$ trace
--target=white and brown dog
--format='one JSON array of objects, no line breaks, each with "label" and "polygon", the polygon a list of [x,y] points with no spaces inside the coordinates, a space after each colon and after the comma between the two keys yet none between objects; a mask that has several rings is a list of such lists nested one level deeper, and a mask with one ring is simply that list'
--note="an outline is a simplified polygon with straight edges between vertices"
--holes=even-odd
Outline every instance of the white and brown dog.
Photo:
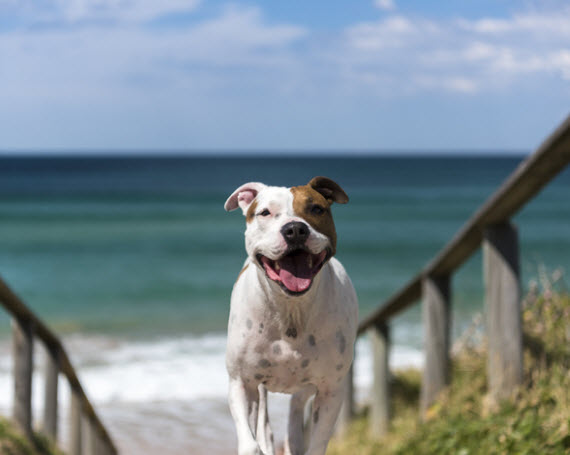
[{"label": "white and brown dog", "polygon": [[[342,404],[345,378],[352,362],[357,323],[357,298],[351,282],[342,265],[333,256],[336,250],[336,233],[330,208],[333,202],[345,204],[349,199],[339,185],[326,177],[315,177],[307,185],[290,188],[267,186],[261,183],[248,183],[235,190],[225,203],[225,209],[230,211],[240,207],[246,217],[245,243],[248,257],[233,289],[228,329],[226,362],[230,380],[229,405],[237,430],[239,455],[274,455],[273,440],[267,414],[267,391],[292,394],[285,453],[293,455],[324,455]],[[310,430],[304,424],[305,403],[314,395],[310,417]]]}]

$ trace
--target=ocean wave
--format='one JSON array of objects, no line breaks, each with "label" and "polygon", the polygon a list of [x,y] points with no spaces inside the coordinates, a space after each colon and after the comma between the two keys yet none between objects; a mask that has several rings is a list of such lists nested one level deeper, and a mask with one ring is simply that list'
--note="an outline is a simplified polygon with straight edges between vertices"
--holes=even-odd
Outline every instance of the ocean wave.
[{"label": "ocean wave", "polygon": [[[192,336],[171,338],[162,338],[149,341],[135,341],[113,337],[77,334],[66,338],[64,342],[88,396],[95,404],[128,403],[136,404],[176,400],[189,401],[205,399],[226,399],[228,384],[225,363],[226,336],[222,334],[212,334],[196,337]],[[357,342],[355,368],[355,384],[358,391],[365,392],[372,382],[371,354],[369,344],[365,338]],[[395,345],[390,356],[390,365],[394,368],[422,365],[422,353],[415,348],[399,345]],[[0,345],[0,368],[0,390],[11,389],[11,362],[9,354],[9,343],[6,339]],[[42,397],[43,374],[36,374],[34,378],[34,404]],[[36,369],[41,373],[44,355],[41,349],[36,348]],[[11,407],[11,394],[0,394],[0,408]],[[62,400],[67,401],[67,387],[62,386]]]}]

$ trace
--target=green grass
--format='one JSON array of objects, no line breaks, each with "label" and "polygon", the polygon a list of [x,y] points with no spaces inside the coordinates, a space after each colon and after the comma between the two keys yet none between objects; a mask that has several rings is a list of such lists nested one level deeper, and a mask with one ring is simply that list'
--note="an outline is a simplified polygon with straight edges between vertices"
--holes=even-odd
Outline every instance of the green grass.
[{"label": "green grass", "polygon": [[347,438],[331,442],[328,455],[354,454],[363,455],[381,454],[392,455],[447,455],[521,455],[570,454],[570,296],[566,293],[554,293],[549,289],[539,296],[532,292],[525,300],[523,314],[525,377],[523,386],[513,391],[511,399],[491,409],[486,400],[486,358],[484,346],[466,346],[453,360],[451,385],[428,411],[425,422],[419,421],[418,402],[421,375],[419,371],[398,372],[392,384],[393,416],[390,434],[379,440],[372,440],[368,434],[366,411],[352,424]]},{"label": "green grass", "polygon": [[0,455],[63,455],[63,453],[56,449],[50,441],[45,437],[39,434],[34,435],[33,441],[28,441],[15,427],[12,422],[0,417]]}]

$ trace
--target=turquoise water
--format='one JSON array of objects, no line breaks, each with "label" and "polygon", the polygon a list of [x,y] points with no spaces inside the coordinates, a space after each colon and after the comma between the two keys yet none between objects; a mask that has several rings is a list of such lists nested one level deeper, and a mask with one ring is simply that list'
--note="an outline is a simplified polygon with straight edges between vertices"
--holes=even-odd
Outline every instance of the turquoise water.
[{"label": "turquoise water", "polygon": [[[486,158],[353,158],[347,157],[289,158],[108,158],[0,159],[0,274],[26,302],[60,332],[117,333],[130,337],[184,333],[199,334],[224,331],[231,288],[245,257],[243,245],[244,220],[240,212],[225,213],[223,201],[238,185],[253,180],[278,185],[304,184],[315,175],[325,175],[337,180],[350,196],[350,204],[333,207],[339,239],[338,258],[344,263],[353,280],[359,296],[362,316],[404,284],[442,247],[472,213],[520,162],[520,157]],[[563,173],[516,218],[521,230],[523,283],[536,274],[537,265],[570,268],[570,172]],[[477,256],[459,271],[454,287],[457,327],[463,326],[481,305],[481,258]],[[417,320],[419,312],[413,309],[402,321]]]}]

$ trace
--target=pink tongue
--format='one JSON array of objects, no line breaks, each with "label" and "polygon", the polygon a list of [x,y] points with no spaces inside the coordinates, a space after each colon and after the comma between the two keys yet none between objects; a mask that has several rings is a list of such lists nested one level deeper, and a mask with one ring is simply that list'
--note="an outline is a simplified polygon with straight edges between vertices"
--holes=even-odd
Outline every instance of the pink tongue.
[{"label": "pink tongue", "polygon": [[285,257],[279,261],[280,270],[279,272],[279,276],[283,284],[292,292],[302,292],[310,287],[312,280],[312,272],[308,265],[308,253],[298,253],[300,254]]}]

